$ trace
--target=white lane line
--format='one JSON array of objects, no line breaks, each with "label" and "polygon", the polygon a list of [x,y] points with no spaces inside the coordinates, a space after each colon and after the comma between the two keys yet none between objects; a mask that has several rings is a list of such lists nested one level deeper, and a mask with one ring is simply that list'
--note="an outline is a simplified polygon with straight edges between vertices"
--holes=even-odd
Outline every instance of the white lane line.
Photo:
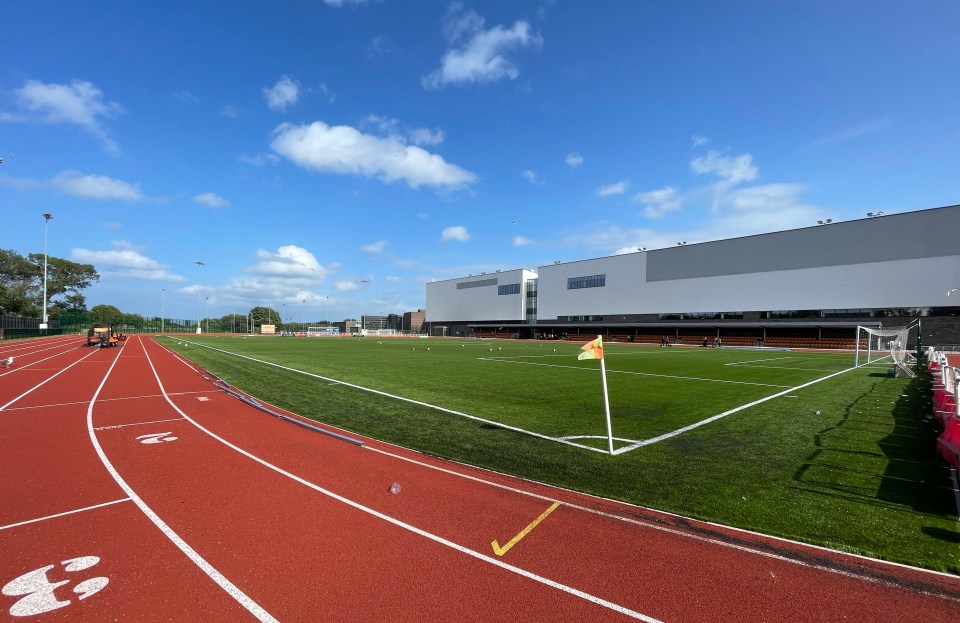
[{"label": "white lane line", "polygon": [[[192,419],[168,397],[167,402],[188,421],[202,431],[226,446],[258,463],[311,489],[351,507],[459,552],[500,568],[627,616],[650,623],[660,623],[658,620],[615,603],[555,581],[478,552],[394,518],[316,485],[242,449],[207,429]],[[166,395],[162,382],[147,351],[147,359],[162,392]]]},{"label": "white lane line", "polygon": [[148,424],[161,423],[175,421],[182,421],[184,418],[171,418],[169,419],[150,421],[140,422],[125,424],[108,426],[100,427],[95,427],[94,430],[108,430],[122,428],[132,426],[139,426]]},{"label": "white lane line", "polygon": [[[685,531],[664,525],[636,519],[568,502],[562,500],[561,505],[579,511],[697,541],[754,555],[875,584],[898,588],[905,588],[887,580],[805,561],[763,550]],[[723,530],[788,544],[846,558],[852,558],[860,561],[919,572],[929,575],[954,579],[952,574],[925,569],[837,550],[701,520],[695,520],[681,515],[585,494],[580,494],[614,505],[621,504],[662,515],[690,521]],[[367,450],[443,473],[550,503],[557,502],[557,499],[455,471],[399,455],[367,444],[361,448]],[[959,601],[951,597],[917,589],[905,589],[910,591],[953,601]],[[554,488],[553,485],[532,481],[541,486]],[[571,491],[561,489],[565,494]],[[484,468],[475,468],[487,472]]]},{"label": "white lane line", "polygon": [[[26,369],[48,360],[73,351],[77,349],[74,348],[68,349],[42,359],[22,365],[18,365],[8,372],[0,373],[0,377],[1,377]],[[90,355],[85,355],[81,360],[85,358]],[[52,350],[53,346],[52,348],[42,350]],[[93,350],[90,354],[97,351]],[[39,353],[43,351],[35,351]]]},{"label": "white lane line", "polygon": [[4,526],[0,526],[0,530],[10,529],[21,526],[78,513],[100,508],[123,502],[130,501],[130,498],[122,498],[116,500],[86,507],[76,509],[55,514],[36,518]]},{"label": "white lane line", "polygon": [[66,367],[61,369],[51,376],[10,401],[2,406],[0,406],[0,411],[3,411],[12,404],[29,394],[74,366],[84,361],[88,357],[95,353],[97,351],[93,351]]},{"label": "white lane line", "polygon": [[[120,353],[118,353],[90,402],[87,411],[87,427],[91,442],[105,467],[117,483],[137,506],[164,535],[219,586],[261,622],[277,622],[275,618],[238,588],[202,557],[156,514],[136,493],[121,476],[107,457],[97,438],[92,421],[94,404],[118,361]],[[167,398],[167,402],[173,403]]]},{"label": "white lane line", "polygon": [[[622,374],[674,379],[679,380],[709,382],[766,387],[785,388],[789,386],[783,385],[738,381],[706,378],[638,372],[634,371],[614,370],[607,368],[607,374]],[[582,366],[550,364],[522,361],[518,361],[506,358],[484,357],[478,357],[478,360],[492,361],[525,365],[571,369],[592,372],[597,372],[599,369],[595,367],[586,367]]]},{"label": "white lane line", "polygon": [[[53,403],[49,404],[10,408],[5,410],[10,411],[26,410],[76,405],[85,405],[89,402],[85,400],[65,403]],[[161,398],[161,394],[148,395],[102,399],[98,402],[102,403],[118,401],[135,400],[150,398]],[[219,393],[219,390],[204,390],[206,391],[183,392],[174,393],[170,395],[208,394],[214,394]]]},{"label": "white lane line", "polygon": [[424,402],[385,392],[320,375],[235,353],[199,343],[191,343],[191,344],[240,358],[318,379],[330,382],[332,384],[340,385],[409,403],[492,425],[502,429],[510,430],[556,443],[560,443],[595,452],[607,454],[607,450],[576,443],[513,426]]}]

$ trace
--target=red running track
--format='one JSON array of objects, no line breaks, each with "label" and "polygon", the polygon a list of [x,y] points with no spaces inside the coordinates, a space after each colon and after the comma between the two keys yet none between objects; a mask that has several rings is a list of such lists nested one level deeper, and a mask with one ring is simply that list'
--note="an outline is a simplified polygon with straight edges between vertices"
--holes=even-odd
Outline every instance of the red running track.
[{"label": "red running track", "polygon": [[[13,369],[0,369],[0,616],[15,620],[394,621],[605,620],[690,621],[958,621],[960,579],[730,529],[540,485],[428,457],[368,439],[361,448],[278,420],[218,389],[204,373],[147,338],[131,337],[121,349],[83,349],[80,339],[36,341],[20,347]],[[402,487],[396,495],[388,490],[394,481]]]}]

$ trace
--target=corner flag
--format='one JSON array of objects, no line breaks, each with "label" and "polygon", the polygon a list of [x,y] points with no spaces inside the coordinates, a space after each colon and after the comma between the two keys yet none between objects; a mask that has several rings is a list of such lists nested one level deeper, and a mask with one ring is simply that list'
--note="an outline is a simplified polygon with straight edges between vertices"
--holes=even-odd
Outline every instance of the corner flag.
[{"label": "corner flag", "polygon": [[581,352],[578,357],[578,360],[596,359],[600,361],[600,369],[602,381],[603,392],[609,454],[614,455],[614,448],[608,394],[605,368],[605,364],[602,341],[602,336],[598,335],[596,339],[591,341],[581,347]]},{"label": "corner flag", "polygon": [[581,347],[582,353],[579,353],[578,360],[593,359],[598,359],[602,360],[604,357],[602,339],[599,335],[597,338]]}]

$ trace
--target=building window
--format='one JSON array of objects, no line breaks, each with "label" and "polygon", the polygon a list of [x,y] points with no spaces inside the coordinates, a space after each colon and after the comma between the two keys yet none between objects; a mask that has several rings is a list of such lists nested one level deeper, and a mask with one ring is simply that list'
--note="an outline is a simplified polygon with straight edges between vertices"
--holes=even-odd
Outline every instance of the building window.
[{"label": "building window", "polygon": [[520,283],[511,284],[501,285],[498,286],[498,295],[506,295],[519,294],[521,285]]},{"label": "building window", "polygon": [[568,278],[567,289],[575,289],[599,287],[605,287],[605,274],[597,275],[579,277],[574,277]]}]

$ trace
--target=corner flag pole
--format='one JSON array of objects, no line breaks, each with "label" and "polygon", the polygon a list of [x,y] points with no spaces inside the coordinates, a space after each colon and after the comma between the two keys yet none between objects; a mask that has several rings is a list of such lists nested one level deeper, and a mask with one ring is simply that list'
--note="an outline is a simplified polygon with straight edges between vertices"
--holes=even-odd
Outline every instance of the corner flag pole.
[{"label": "corner flag pole", "polygon": [[608,447],[610,455],[614,454],[611,420],[605,367],[605,359],[600,358],[602,380],[604,399],[605,413],[608,441]]}]

